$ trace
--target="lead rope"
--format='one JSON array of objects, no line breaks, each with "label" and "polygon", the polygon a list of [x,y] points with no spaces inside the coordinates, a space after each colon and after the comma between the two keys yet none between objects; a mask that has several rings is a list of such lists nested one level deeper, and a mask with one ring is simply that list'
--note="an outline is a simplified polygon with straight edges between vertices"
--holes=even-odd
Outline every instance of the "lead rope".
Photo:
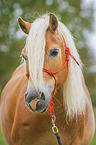
[{"label": "lead rope", "polygon": [[[71,53],[69,47],[67,47],[65,42],[63,38],[64,43],[66,56],[66,60],[64,64],[58,71],[54,72],[50,71],[45,68],[43,68],[43,71],[48,73],[50,75],[54,77],[55,82],[54,89],[51,94],[51,97],[49,102],[50,110],[50,115],[52,120],[51,123],[53,124],[52,129],[52,130],[56,137],[59,145],[62,145],[60,138],[60,135],[59,135],[57,126],[55,124],[56,119],[55,115],[54,108],[53,98],[55,94],[57,85],[57,81],[55,75],[56,74],[62,70],[66,65],[67,63],[67,72],[69,68],[69,54],[71,56],[76,63],[80,66],[80,65],[75,58]],[[29,78],[29,70],[26,74],[26,77]]]},{"label": "lead rope", "polygon": [[[56,125],[55,124],[56,119],[54,109],[53,97],[54,97],[57,85],[57,81],[55,75],[54,74],[58,73],[56,72],[52,72],[44,68],[43,67],[43,71],[44,71],[53,76],[55,81],[55,84],[54,89],[51,94],[51,97],[49,102],[50,110],[50,115],[52,120],[51,123],[53,124],[52,129],[52,130],[56,137],[59,145],[62,145],[59,133],[58,134],[58,129]],[[66,64],[65,62],[65,64],[64,67]]]},{"label": "lead rope", "polygon": [[[62,145],[60,138],[60,135],[58,133],[58,129],[56,125],[55,124],[56,119],[54,109],[53,97],[54,97],[57,85],[57,81],[55,76],[54,73],[55,75],[58,71],[57,72],[53,72],[48,70],[45,68],[43,68],[43,71],[46,72],[54,77],[55,82],[54,89],[51,94],[51,97],[49,102],[50,110],[50,115],[52,120],[51,123],[53,124],[52,129],[52,130],[56,137],[59,145]],[[62,68],[63,69],[65,67],[66,63],[66,61]]]},{"label": "lead rope", "polygon": [[52,123],[53,125],[52,130],[56,137],[59,145],[62,145],[59,133],[58,134],[58,129],[56,125],[55,124],[56,118],[55,115],[53,120],[52,118]]}]

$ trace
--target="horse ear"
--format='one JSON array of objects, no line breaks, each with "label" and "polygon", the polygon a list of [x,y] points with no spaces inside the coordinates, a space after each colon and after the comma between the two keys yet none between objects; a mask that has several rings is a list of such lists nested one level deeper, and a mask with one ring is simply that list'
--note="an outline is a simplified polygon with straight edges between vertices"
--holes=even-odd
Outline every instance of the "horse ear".
[{"label": "horse ear", "polygon": [[49,27],[54,33],[57,28],[58,26],[58,20],[55,14],[51,13],[49,13]]},{"label": "horse ear", "polygon": [[28,34],[31,27],[31,24],[27,22],[25,22],[20,16],[18,19],[19,28],[20,27],[24,33]]}]

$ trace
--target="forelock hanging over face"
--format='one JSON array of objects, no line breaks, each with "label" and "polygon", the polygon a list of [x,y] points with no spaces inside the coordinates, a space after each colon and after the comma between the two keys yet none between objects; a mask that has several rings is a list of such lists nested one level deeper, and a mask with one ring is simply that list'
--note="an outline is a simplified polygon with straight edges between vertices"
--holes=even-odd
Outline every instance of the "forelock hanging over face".
[{"label": "forelock hanging over face", "polygon": [[45,40],[46,38],[45,37],[48,26],[48,16],[44,16],[41,18],[39,18],[35,20],[32,24],[28,37],[26,42],[26,46],[28,58],[29,68],[30,76],[35,87],[40,90],[43,82],[43,66],[44,62],[45,48],[46,40]]}]

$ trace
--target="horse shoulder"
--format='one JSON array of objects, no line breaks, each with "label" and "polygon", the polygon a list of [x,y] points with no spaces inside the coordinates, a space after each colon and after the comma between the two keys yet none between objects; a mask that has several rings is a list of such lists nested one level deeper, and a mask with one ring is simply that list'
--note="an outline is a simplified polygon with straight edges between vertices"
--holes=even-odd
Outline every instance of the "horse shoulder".
[{"label": "horse shoulder", "polygon": [[86,100],[87,104],[86,103],[85,114],[85,127],[84,136],[82,140],[82,145],[85,144],[83,145],[88,145],[91,141],[94,135],[95,129],[95,122],[93,110],[92,105],[91,98],[87,87],[85,83],[85,81],[83,75],[82,76],[82,80],[84,89],[88,100]]},{"label": "horse shoulder", "polygon": [[83,86],[86,96],[86,106],[85,110],[81,116],[77,116],[79,117],[78,120],[79,118],[78,123],[78,130],[77,134],[71,144],[72,145],[78,144],[79,145],[89,145],[91,142],[94,135],[95,127],[95,122],[93,110],[92,105],[91,99],[87,86],[86,86],[83,74],[82,75],[82,82]]},{"label": "horse shoulder", "polygon": [[16,69],[12,75],[11,79],[8,82],[4,88],[1,94],[0,107],[0,118],[2,131],[7,140],[9,144],[11,144],[11,140],[10,136],[11,130],[13,123],[15,115],[17,103],[20,96],[19,94],[22,92],[22,88],[23,90],[25,89],[26,91],[27,85],[27,78],[25,77],[24,64],[21,65]]}]

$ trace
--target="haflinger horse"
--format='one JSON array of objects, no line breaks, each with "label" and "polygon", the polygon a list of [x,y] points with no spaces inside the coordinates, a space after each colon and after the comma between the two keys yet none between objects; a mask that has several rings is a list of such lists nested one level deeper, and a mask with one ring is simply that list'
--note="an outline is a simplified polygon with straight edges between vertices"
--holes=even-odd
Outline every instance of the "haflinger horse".
[{"label": "haflinger horse", "polygon": [[[87,88],[85,84],[84,79],[82,72],[82,63],[80,59],[77,51],[72,37],[69,31],[63,23],[62,24],[52,12],[48,14],[36,19],[32,24],[26,22],[20,17],[18,18],[18,22],[21,29],[28,35],[25,46],[21,54],[24,59],[24,61],[14,72],[11,78],[3,90],[1,95],[0,108],[0,112],[1,128],[4,136],[9,145],[57,145],[58,143],[56,138],[51,129],[53,123],[54,128],[53,129],[56,134],[58,126],[60,138],[63,145],[89,145],[94,135],[95,126],[94,115],[92,107],[91,99]],[[52,117],[53,122],[50,121]]]}]

